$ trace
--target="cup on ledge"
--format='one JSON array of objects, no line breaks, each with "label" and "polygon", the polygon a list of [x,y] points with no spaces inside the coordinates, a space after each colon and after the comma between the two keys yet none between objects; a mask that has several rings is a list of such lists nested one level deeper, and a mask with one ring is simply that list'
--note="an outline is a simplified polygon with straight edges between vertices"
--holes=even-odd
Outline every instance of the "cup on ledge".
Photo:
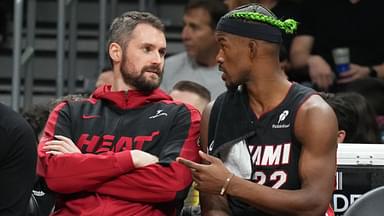
[{"label": "cup on ledge", "polygon": [[350,63],[350,53],[349,48],[345,47],[339,47],[341,48],[336,48],[332,50],[332,53],[336,69],[335,67],[337,74],[340,74],[350,69],[349,65]]}]

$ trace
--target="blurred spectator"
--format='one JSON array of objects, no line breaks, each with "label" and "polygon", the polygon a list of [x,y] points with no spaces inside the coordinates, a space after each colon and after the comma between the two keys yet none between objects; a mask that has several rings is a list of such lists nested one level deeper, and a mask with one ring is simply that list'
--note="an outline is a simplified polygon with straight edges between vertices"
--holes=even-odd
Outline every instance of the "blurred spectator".
[{"label": "blurred spectator", "polygon": [[211,96],[209,90],[203,86],[197,83],[190,81],[178,81],[174,86],[169,94],[174,100],[183,102],[191,105],[198,109],[199,110],[201,114],[202,113],[205,107],[211,100]]},{"label": "blurred spectator", "polygon": [[[190,81],[178,81],[174,86],[169,95],[176,101],[180,101],[191,105],[198,109],[202,113],[205,107],[211,100],[211,96],[209,90],[197,83]],[[182,216],[187,216],[200,215],[199,196],[199,192],[195,189],[195,185],[193,184],[184,203],[184,207],[181,213]]]},{"label": "blurred spectator", "polygon": [[37,140],[38,141],[44,128],[46,122],[50,113],[49,106],[45,105],[36,105],[31,108],[31,109],[26,111],[22,114],[23,116],[27,121],[33,129],[36,136]]},{"label": "blurred spectator", "polygon": [[110,66],[103,68],[96,81],[95,87],[97,88],[101,86],[102,85],[112,85],[113,83],[114,77],[112,67],[108,67]]},{"label": "blurred spectator", "polygon": [[371,106],[367,102],[363,96],[357,93],[350,92],[346,93],[340,93],[336,94],[328,93],[321,93],[321,95],[333,109],[335,111],[338,121],[339,128],[338,139],[343,142],[348,143],[381,143],[379,136],[378,126],[376,122],[376,116]]},{"label": "blurred spectator", "polygon": [[[43,178],[36,176],[34,186],[32,192],[37,203],[38,207],[39,216],[48,216],[51,212],[53,208],[55,201],[55,197],[54,193],[49,190]],[[35,105],[29,110],[23,113],[23,116],[27,121],[33,129],[38,142],[41,136],[50,112],[50,105]]]},{"label": "blurred spectator", "polygon": [[186,51],[170,57],[165,60],[164,75],[161,87],[169,92],[175,83],[181,80],[188,80],[196,82],[204,86],[211,92],[213,98],[216,98],[218,95],[226,90],[225,85],[221,78],[221,73],[218,69],[216,58],[218,50],[218,45],[215,38],[215,32],[214,32],[217,22],[221,16],[225,14],[227,10],[222,0],[191,0],[185,8],[183,20],[184,22],[184,26],[182,32],[182,38]]},{"label": "blurred spectator", "polygon": [[367,78],[365,79],[360,79],[353,82],[349,84],[342,89],[342,91],[349,92],[356,92],[364,96],[368,102],[374,110],[376,114],[376,119],[379,127],[380,137],[381,143],[384,143],[384,96],[383,98],[384,92],[384,80],[380,79],[372,78]]},{"label": "blurred spectator", "polygon": [[25,216],[27,212],[27,208],[30,198],[35,178],[36,160],[37,156],[36,151],[36,139],[31,128],[21,115],[15,112],[10,108],[0,103],[0,194],[0,215],[8,216]]},{"label": "blurred spectator", "polygon": [[[301,23],[299,27],[299,35],[293,41],[290,54],[292,66],[308,73],[310,80],[318,89],[336,91],[338,91],[332,87],[336,87],[368,76],[384,78],[384,43],[382,43],[384,36],[384,31],[380,30],[384,16],[382,9],[384,5],[384,1],[364,0],[344,0],[340,1],[328,0],[307,0],[302,2]],[[346,71],[337,75],[335,72],[335,63],[331,52],[336,48],[342,48],[344,47],[349,48],[349,70],[346,66]]]},{"label": "blurred spectator", "polygon": [[349,92],[355,92],[360,94],[364,96],[369,104],[371,105],[377,115],[384,116],[384,80],[372,78],[365,78],[367,79],[362,79],[356,80],[356,81],[349,84],[342,89],[342,91]]}]

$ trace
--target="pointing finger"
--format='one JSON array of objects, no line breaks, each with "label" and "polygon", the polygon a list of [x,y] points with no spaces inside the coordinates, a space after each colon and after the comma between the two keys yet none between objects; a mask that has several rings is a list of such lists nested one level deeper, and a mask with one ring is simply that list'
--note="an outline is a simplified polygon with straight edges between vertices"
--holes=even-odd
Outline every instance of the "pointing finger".
[{"label": "pointing finger", "polygon": [[194,162],[181,157],[177,157],[176,160],[178,162],[188,167],[189,168],[196,170],[200,170],[202,166],[202,165],[199,164]]},{"label": "pointing finger", "polygon": [[211,163],[217,162],[218,159],[219,161],[219,159],[213,156],[207,154],[202,151],[199,151],[199,154],[202,159]]}]

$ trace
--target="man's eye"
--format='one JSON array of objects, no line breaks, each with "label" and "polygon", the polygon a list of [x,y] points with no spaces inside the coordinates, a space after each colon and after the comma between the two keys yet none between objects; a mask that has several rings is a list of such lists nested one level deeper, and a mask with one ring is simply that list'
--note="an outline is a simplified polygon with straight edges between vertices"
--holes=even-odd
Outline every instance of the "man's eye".
[{"label": "man's eye", "polygon": [[165,49],[161,49],[159,52],[161,56],[165,56],[166,54],[166,50]]},{"label": "man's eye", "polygon": [[145,47],[143,48],[144,52],[150,52],[152,50],[148,47]]}]

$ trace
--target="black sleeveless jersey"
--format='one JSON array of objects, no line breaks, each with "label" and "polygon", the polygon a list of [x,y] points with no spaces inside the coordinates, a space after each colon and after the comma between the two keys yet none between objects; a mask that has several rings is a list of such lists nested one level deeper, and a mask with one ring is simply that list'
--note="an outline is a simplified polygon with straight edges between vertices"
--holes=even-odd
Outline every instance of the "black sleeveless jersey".
[{"label": "black sleeveless jersey", "polygon": [[[296,138],[294,132],[294,124],[297,111],[301,105],[310,95],[314,94],[313,90],[302,86],[298,84],[293,83],[284,100],[275,108],[257,118],[249,107],[248,98],[246,92],[239,91],[226,93],[216,101],[211,113],[209,136],[209,151],[220,158],[231,172],[238,176],[253,182],[278,189],[299,189],[301,184],[298,172],[298,165],[301,148],[301,144]],[[228,202],[233,215],[269,215],[246,204],[232,197],[228,197]],[[219,133],[225,133],[225,136],[220,136]]]}]

